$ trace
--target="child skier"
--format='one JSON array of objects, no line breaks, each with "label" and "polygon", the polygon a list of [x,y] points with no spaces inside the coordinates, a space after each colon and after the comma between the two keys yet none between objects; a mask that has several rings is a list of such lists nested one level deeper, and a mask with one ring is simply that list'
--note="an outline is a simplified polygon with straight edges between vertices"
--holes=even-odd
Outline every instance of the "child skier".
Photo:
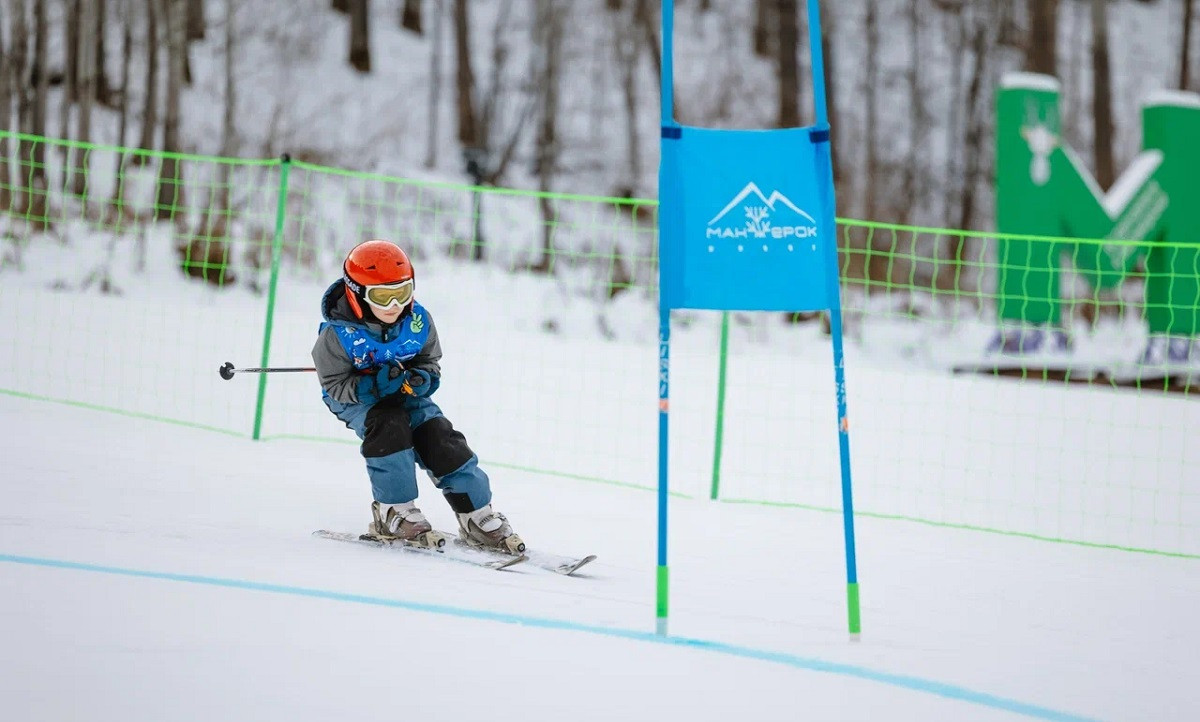
[{"label": "child skier", "polygon": [[343,277],[326,289],[321,304],[323,318],[312,354],[328,408],[363,440],[360,449],[365,460],[374,498],[368,535],[436,547],[439,537],[415,503],[418,493],[415,465],[425,469],[458,517],[460,538],[474,546],[494,548],[518,555],[526,547],[503,515],[492,509],[489,480],[465,439],[430,398],[440,385],[441,347],[435,325],[427,310],[414,300],[414,270],[404,250],[387,240],[368,240],[351,250],[343,264]]}]

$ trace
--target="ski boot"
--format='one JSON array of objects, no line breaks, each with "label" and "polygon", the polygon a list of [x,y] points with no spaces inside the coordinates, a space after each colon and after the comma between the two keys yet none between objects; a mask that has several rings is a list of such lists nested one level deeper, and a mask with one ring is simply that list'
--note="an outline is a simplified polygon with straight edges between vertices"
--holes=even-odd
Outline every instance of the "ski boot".
[{"label": "ski boot", "polygon": [[525,550],[525,543],[514,532],[504,515],[493,510],[490,504],[472,512],[457,514],[460,530],[460,539],[469,546],[493,549],[514,555],[521,555]]},{"label": "ski boot", "polygon": [[412,546],[418,546],[436,549],[443,547],[446,542],[444,535],[432,530],[432,526],[413,502],[397,504],[386,504],[376,501],[372,503],[372,520],[364,537],[402,543]]}]

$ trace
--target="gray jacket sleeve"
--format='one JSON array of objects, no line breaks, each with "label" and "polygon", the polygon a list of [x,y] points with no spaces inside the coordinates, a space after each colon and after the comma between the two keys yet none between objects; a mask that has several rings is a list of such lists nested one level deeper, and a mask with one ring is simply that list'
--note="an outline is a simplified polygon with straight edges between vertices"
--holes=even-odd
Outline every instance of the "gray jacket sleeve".
[{"label": "gray jacket sleeve", "polygon": [[319,334],[312,351],[312,356],[321,385],[332,399],[344,403],[358,403],[356,387],[360,375],[354,367],[337,337],[337,329],[333,326],[328,326]]}]

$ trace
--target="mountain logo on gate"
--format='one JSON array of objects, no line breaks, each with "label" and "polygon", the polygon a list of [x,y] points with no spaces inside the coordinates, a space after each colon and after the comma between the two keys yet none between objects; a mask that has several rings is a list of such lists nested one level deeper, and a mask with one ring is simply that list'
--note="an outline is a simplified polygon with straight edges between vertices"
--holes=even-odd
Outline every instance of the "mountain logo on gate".
[{"label": "mountain logo on gate", "polygon": [[[817,234],[816,220],[777,190],[766,196],[755,183],[749,182],[707,225],[706,238],[757,239],[815,238]],[[739,208],[743,209],[741,215],[735,211]]]}]

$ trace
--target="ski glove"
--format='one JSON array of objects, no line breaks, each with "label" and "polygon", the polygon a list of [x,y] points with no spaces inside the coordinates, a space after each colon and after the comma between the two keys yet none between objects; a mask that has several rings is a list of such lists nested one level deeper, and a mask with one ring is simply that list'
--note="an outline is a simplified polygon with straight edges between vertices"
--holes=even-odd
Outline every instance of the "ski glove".
[{"label": "ski glove", "polygon": [[414,368],[406,370],[406,379],[403,391],[417,397],[426,397],[430,395],[435,391],[439,384],[439,379],[423,369]]},{"label": "ski glove", "polygon": [[357,382],[356,391],[359,403],[375,403],[388,396],[403,390],[407,376],[402,366],[391,364],[380,367],[374,374],[363,375]]}]

